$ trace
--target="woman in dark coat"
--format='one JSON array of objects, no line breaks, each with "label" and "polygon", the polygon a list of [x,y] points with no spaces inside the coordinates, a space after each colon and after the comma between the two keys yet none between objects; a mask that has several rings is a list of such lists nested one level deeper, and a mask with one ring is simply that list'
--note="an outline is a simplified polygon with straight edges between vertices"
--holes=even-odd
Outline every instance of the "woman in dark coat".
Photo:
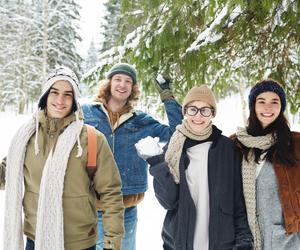
[{"label": "woman in dark coat", "polygon": [[[163,245],[164,250],[187,250],[252,249],[252,237],[248,226],[243,194],[240,167],[241,161],[240,156],[232,141],[221,134],[220,130],[212,124],[211,120],[216,114],[216,102],[212,92],[206,85],[193,87],[185,97],[183,104],[183,112],[185,119],[177,128],[170,141],[166,153],[148,158],[147,162],[151,165],[150,173],[154,178],[154,191],[159,202],[167,211],[162,231]],[[143,155],[142,149],[137,148],[140,154]]]}]

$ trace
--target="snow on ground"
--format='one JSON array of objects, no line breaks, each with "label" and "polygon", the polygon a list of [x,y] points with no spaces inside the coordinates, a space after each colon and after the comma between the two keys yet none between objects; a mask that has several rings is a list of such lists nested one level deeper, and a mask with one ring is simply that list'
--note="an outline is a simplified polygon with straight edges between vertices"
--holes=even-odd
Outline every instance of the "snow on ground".
[{"label": "snow on ground", "polygon": [[[152,177],[149,175],[149,189],[146,194],[143,202],[138,207],[138,217],[137,240],[137,250],[145,250],[162,249],[162,241],[160,235],[165,212],[156,199],[152,187]],[[223,134],[228,135],[234,133],[237,126],[242,126],[242,120],[240,100],[238,96],[234,96],[218,103],[217,115],[213,122],[223,131]],[[0,159],[6,155],[11,138],[16,130],[29,116],[16,116],[10,113],[0,113],[0,136],[1,140],[0,149]],[[4,206],[4,191],[0,191],[0,248],[2,250]],[[299,114],[298,117],[291,126],[292,130],[300,131]]]}]

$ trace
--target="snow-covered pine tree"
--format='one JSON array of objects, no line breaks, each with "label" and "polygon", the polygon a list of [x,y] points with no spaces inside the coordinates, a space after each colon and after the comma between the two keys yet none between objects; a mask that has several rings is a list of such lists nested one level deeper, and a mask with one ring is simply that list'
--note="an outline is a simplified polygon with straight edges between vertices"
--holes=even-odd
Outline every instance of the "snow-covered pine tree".
[{"label": "snow-covered pine tree", "polygon": [[38,24],[38,32],[40,32],[40,36],[37,42],[36,50],[43,57],[44,65],[48,65],[45,71],[58,65],[64,65],[72,68],[75,72],[80,73],[81,69],[80,65],[82,60],[75,48],[75,42],[82,40],[78,34],[78,24],[80,17],[79,10],[80,6],[73,0],[66,0],[62,1],[52,0],[36,0],[37,3],[36,16]]},{"label": "snow-covered pine tree", "polygon": [[[151,94],[155,91],[150,83],[156,71],[168,72],[174,80],[174,88],[177,96],[183,96],[189,88],[196,84],[207,84],[212,87],[218,98],[223,98],[233,93],[244,92],[241,88],[247,88],[263,78],[270,77],[281,82],[287,92],[290,111],[295,114],[300,109],[300,89],[299,85],[300,65],[299,61],[300,49],[300,32],[299,17],[300,2],[292,0],[272,0],[256,1],[234,0],[214,0],[198,1],[194,0],[152,1],[123,0],[121,8],[121,18],[127,29],[119,25],[122,41],[113,47],[102,53],[103,65],[110,61],[126,60],[136,65],[139,73],[139,77],[143,85],[143,91]],[[103,71],[103,67],[97,67],[94,72],[90,72],[89,76],[98,76]]]},{"label": "snow-covered pine tree", "polygon": [[31,103],[36,101],[40,92],[41,83],[44,81],[49,69],[59,65],[65,65],[70,67],[76,71],[80,72],[81,59],[75,49],[75,42],[80,38],[77,33],[76,23],[79,19],[78,6],[74,1],[32,0],[0,0],[0,14],[1,20],[0,45],[0,60],[1,64],[0,73],[0,108],[3,110],[5,106],[10,105],[19,113],[24,112]]},{"label": "snow-covered pine tree", "polygon": [[31,1],[26,0],[18,1],[5,1],[1,0],[1,4],[0,13],[2,22],[1,23],[0,41],[1,45],[0,52],[1,63],[0,74],[0,86],[1,90],[0,105],[2,110],[4,110],[5,105],[10,105],[17,113],[23,113],[27,107],[32,97],[36,97],[36,93],[40,86],[35,80],[39,77],[35,74],[40,70],[40,59],[32,54],[32,44],[34,44],[34,34],[35,34],[33,18],[33,13],[31,7]]},{"label": "snow-covered pine tree", "polygon": [[94,40],[92,40],[88,49],[86,58],[84,59],[83,66],[83,71],[85,72],[91,69],[96,66],[97,62],[97,58],[98,52],[96,47],[95,46]]},{"label": "snow-covered pine tree", "polygon": [[120,15],[121,1],[119,0],[108,0],[104,5],[106,9],[104,17],[104,21],[101,24],[100,29],[102,32],[103,37],[103,41],[100,41],[100,53],[101,53],[117,45],[120,40],[120,30],[119,28],[120,22],[119,22],[121,17]]}]

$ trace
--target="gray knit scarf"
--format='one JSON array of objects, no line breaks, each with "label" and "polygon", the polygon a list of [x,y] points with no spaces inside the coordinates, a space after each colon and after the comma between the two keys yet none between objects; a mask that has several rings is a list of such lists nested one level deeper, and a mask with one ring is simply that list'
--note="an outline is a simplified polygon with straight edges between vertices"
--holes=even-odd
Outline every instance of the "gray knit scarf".
[{"label": "gray knit scarf", "polygon": [[211,136],[212,132],[212,125],[211,121],[210,123],[201,133],[197,133],[193,131],[186,120],[183,120],[183,123],[177,126],[175,131],[171,138],[165,155],[165,159],[167,163],[174,180],[177,184],[180,182],[179,165],[185,140],[188,138],[199,141],[205,140]]},{"label": "gray knit scarf", "polygon": [[[254,240],[254,248],[257,250],[262,250],[262,243],[260,230],[256,215],[256,167],[255,158],[253,150],[250,150],[248,157],[248,162],[244,157],[242,163],[242,170],[243,188],[245,200],[247,211],[247,215],[248,221]],[[268,134],[264,136],[252,136],[248,134],[246,129],[238,127],[236,135],[239,141],[245,146],[249,148],[257,148],[262,150],[266,150],[272,146],[276,140],[272,134]]]},{"label": "gray knit scarf", "polygon": [[[45,164],[40,185],[37,215],[37,221],[35,239],[35,250],[64,250],[63,215],[63,207],[62,200],[64,184],[64,178],[70,153],[76,142],[83,125],[83,121],[76,120],[69,125],[59,137],[57,141],[56,147],[54,152],[51,150]],[[24,184],[23,166],[28,142],[36,130],[36,118],[33,118],[21,127],[17,132],[13,138],[10,146],[7,158],[6,189],[4,229],[3,246],[3,250],[17,250],[24,249],[23,236],[22,213],[22,204]]]}]

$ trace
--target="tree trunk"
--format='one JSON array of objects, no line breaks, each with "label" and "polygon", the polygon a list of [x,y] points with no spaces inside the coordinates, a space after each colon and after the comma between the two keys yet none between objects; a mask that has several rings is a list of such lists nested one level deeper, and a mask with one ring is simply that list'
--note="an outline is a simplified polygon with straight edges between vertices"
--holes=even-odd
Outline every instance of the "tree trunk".
[{"label": "tree trunk", "polygon": [[48,45],[48,20],[49,16],[48,9],[48,0],[43,0],[43,42],[42,61],[42,81],[43,83],[46,82],[47,74],[47,61],[48,57],[47,53]]},{"label": "tree trunk", "polygon": [[241,100],[242,110],[242,114],[244,125],[245,127],[247,124],[247,119],[246,110],[247,106],[244,95],[245,90],[245,86],[241,81],[237,81],[238,83],[238,88]]}]

